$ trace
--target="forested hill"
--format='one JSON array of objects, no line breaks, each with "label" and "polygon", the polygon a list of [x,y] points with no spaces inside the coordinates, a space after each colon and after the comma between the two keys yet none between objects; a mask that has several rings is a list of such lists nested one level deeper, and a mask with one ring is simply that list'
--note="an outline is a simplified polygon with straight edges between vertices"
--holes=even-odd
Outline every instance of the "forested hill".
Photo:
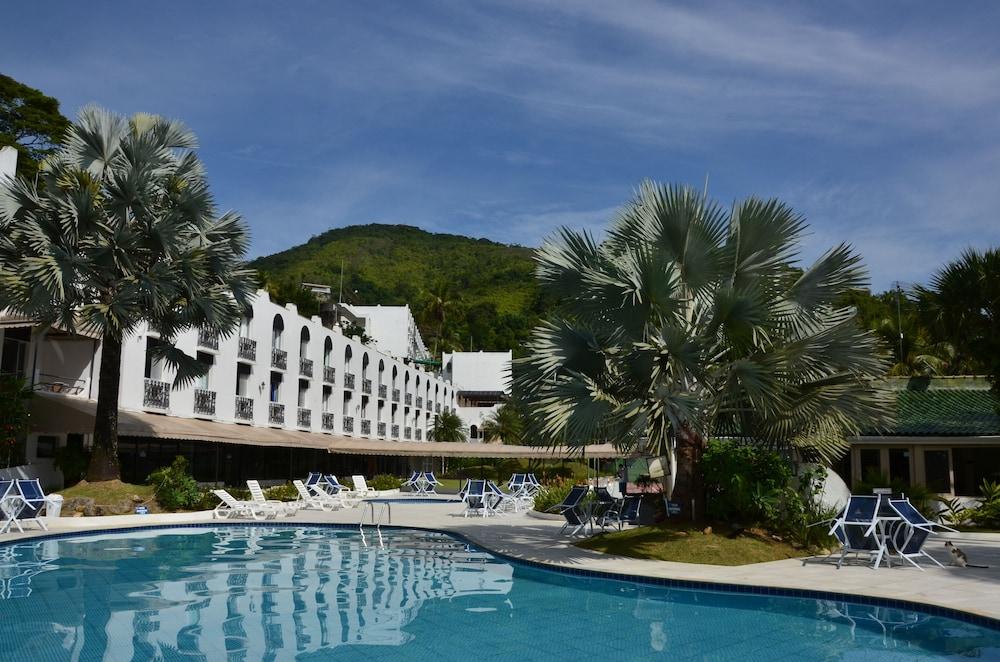
[{"label": "forested hill", "polygon": [[546,307],[534,280],[532,249],[455,235],[430,233],[412,226],[372,224],[333,229],[310,239],[307,243],[252,261],[251,266],[261,271],[276,299],[296,302],[305,315],[314,303],[296,289],[301,281],[329,284],[337,293],[342,261],[344,266],[344,300],[351,303],[396,305],[410,303],[428,349],[503,350],[520,348]]}]

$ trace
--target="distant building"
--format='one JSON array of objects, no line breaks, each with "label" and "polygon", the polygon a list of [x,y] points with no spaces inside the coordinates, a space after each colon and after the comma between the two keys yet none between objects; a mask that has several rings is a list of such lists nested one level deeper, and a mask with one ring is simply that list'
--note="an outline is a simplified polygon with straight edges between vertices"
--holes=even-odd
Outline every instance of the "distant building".
[{"label": "distant building", "polygon": [[896,397],[896,420],[888,430],[871,432],[851,440],[851,450],[848,457],[837,469],[849,485],[873,474],[879,474],[891,480],[926,486],[930,491],[948,496],[977,497],[983,479],[1000,482],[1000,403],[983,377],[892,378],[888,382]]},{"label": "distant building", "polygon": [[481,352],[446,352],[442,356],[442,377],[453,385],[456,391],[456,411],[465,424],[469,439],[473,441],[484,441],[483,424],[511,394],[511,382],[512,352]]},{"label": "distant building", "polygon": [[343,308],[350,311],[361,324],[366,334],[370,337],[380,350],[400,359],[410,359],[423,362],[430,361],[431,357],[425,346],[409,305],[397,306],[367,306],[348,304],[343,304]]}]

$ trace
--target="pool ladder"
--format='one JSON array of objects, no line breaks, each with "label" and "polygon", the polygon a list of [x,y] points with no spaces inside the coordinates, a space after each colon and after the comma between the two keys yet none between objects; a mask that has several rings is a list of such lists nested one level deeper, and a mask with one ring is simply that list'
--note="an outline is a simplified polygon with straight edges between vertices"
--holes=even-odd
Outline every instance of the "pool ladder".
[{"label": "pool ladder", "polygon": [[367,548],[368,544],[364,532],[364,526],[366,511],[365,506],[368,506],[367,511],[370,515],[371,525],[375,526],[379,544],[379,548],[384,549],[385,547],[381,529],[383,523],[391,525],[391,504],[388,502],[367,501],[363,503],[359,526],[362,542]]}]

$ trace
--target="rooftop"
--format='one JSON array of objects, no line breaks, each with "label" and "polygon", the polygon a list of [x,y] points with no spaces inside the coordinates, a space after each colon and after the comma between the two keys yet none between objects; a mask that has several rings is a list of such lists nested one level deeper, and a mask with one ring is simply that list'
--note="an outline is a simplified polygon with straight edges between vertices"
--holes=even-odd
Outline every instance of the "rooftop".
[{"label": "rooftop", "polygon": [[952,377],[916,378],[894,378],[889,380],[889,388],[897,392],[897,420],[892,429],[885,431],[886,436],[1000,436],[1000,401],[990,389],[989,383],[983,377]]}]

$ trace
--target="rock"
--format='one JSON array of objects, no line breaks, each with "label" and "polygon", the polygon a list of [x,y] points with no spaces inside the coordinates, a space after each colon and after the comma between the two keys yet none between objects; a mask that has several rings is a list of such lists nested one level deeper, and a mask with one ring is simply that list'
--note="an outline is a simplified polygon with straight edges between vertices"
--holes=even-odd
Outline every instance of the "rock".
[{"label": "rock", "polygon": [[138,505],[143,503],[144,499],[142,496],[133,494],[131,497],[131,501],[135,504]]},{"label": "rock", "polygon": [[713,532],[712,526],[708,526],[703,530],[703,534],[707,535],[711,535]]},{"label": "rock", "polygon": [[107,504],[99,504],[95,506],[95,514],[99,516],[118,515],[131,514],[134,510],[134,505],[131,499],[124,499],[113,503]]},{"label": "rock", "polygon": [[88,497],[73,497],[65,499],[63,506],[63,511],[67,513],[72,513],[76,516],[93,516],[95,513],[95,499]]},{"label": "rock", "polygon": [[677,531],[673,533],[678,536],[685,537],[689,535],[687,531]]}]

